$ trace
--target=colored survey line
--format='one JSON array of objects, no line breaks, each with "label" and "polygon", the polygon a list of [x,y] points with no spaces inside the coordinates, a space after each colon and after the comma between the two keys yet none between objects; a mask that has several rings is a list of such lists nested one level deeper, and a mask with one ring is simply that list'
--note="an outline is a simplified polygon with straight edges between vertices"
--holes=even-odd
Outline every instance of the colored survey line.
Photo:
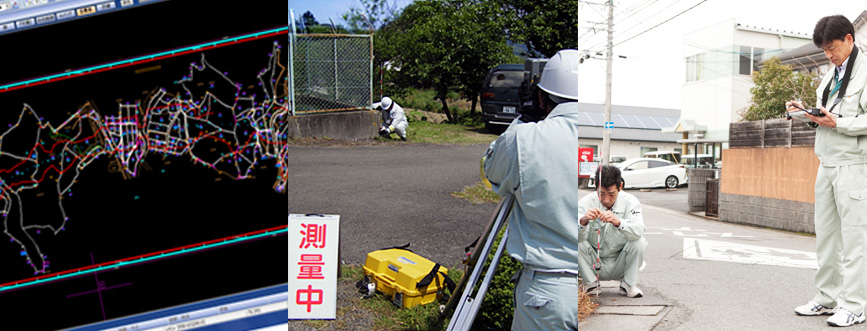
[{"label": "colored survey line", "polygon": [[284,34],[288,34],[288,26],[259,32],[221,40],[209,42],[173,50],[138,57],[71,71],[32,79],[0,86],[0,93],[25,88],[96,73],[130,66],[159,60],[221,47],[233,44]]},{"label": "colored survey line", "polygon": [[188,245],[123,259],[69,270],[6,283],[0,285],[0,293],[11,290],[83,275],[114,268],[125,267],[155,260],[162,259],[182,254],[190,253],[206,249],[252,240],[269,236],[288,233],[288,224],[262,230],[236,235],[194,244]]}]

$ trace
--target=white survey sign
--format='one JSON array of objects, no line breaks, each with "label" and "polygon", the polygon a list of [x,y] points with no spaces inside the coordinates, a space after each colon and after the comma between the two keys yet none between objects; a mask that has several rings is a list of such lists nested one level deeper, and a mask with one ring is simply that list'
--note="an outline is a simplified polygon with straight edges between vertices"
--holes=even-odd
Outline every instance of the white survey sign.
[{"label": "white survey sign", "polygon": [[702,239],[685,238],[683,246],[683,258],[688,259],[733,262],[737,263],[806,268],[818,269],[815,252],[810,252],[750,245]]}]

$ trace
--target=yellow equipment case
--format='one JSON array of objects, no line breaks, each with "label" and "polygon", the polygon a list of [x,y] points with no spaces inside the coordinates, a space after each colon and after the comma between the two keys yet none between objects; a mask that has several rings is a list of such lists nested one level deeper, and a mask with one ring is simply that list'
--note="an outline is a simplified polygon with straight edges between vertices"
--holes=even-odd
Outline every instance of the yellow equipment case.
[{"label": "yellow equipment case", "polygon": [[398,248],[389,248],[368,253],[363,270],[367,281],[375,284],[375,289],[391,297],[393,303],[399,307],[406,308],[430,303],[442,299],[444,292],[444,287],[448,286],[449,290],[453,291],[455,285],[447,275],[448,270],[437,263],[432,262],[406,249]]}]

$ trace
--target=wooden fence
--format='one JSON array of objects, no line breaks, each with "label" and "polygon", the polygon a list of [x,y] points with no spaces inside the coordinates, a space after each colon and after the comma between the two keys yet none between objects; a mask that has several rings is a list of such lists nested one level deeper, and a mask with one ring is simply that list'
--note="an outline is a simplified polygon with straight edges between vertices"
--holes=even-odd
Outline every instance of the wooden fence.
[{"label": "wooden fence", "polygon": [[720,176],[719,217],[721,221],[754,225],[806,233],[815,233],[814,220],[814,187],[819,161],[814,152],[815,130],[798,120],[773,119],[773,120],[734,123],[730,125],[729,149],[722,150],[724,163]]},{"label": "wooden fence", "polygon": [[798,120],[774,119],[767,120],[732,123],[730,126],[729,141],[729,148],[752,148],[785,147],[813,146],[815,138],[815,129],[810,128],[806,123]]},{"label": "wooden fence", "polygon": [[813,203],[815,176],[820,162],[813,152],[816,131],[800,120],[771,119],[758,121],[732,123],[730,127],[729,150],[723,150],[724,165],[721,175],[721,193],[746,195]]},{"label": "wooden fence", "polygon": [[747,148],[723,150],[724,165],[720,176],[721,180],[721,194],[734,194],[788,200],[810,203],[814,203],[814,185],[819,162],[811,147],[804,146],[789,148]]}]

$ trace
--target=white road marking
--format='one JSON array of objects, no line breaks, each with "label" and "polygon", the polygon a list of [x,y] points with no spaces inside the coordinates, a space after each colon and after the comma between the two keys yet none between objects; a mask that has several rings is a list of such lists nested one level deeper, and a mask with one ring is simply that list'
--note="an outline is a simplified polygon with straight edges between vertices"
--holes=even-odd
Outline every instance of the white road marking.
[{"label": "white road marking", "polygon": [[[750,238],[755,236],[748,236],[736,235],[732,233],[709,232],[708,230],[700,229],[692,229],[689,227],[672,228],[658,227],[646,227],[646,229],[661,230],[661,232],[645,232],[645,234],[663,234],[670,231],[673,235],[681,237],[686,237],[690,236],[695,237],[702,237],[717,236],[717,235],[721,238]],[[691,234],[691,232],[701,232],[699,233]]]},{"label": "white road marking", "polygon": [[708,235],[706,234],[694,234],[687,235],[682,232],[678,231],[672,231],[672,232],[674,235],[682,237],[687,236],[704,237],[708,237]]},{"label": "white road marking", "polygon": [[810,252],[750,245],[725,242],[702,239],[685,238],[683,246],[683,258],[688,259],[718,261],[752,264],[818,269],[815,252]]}]

